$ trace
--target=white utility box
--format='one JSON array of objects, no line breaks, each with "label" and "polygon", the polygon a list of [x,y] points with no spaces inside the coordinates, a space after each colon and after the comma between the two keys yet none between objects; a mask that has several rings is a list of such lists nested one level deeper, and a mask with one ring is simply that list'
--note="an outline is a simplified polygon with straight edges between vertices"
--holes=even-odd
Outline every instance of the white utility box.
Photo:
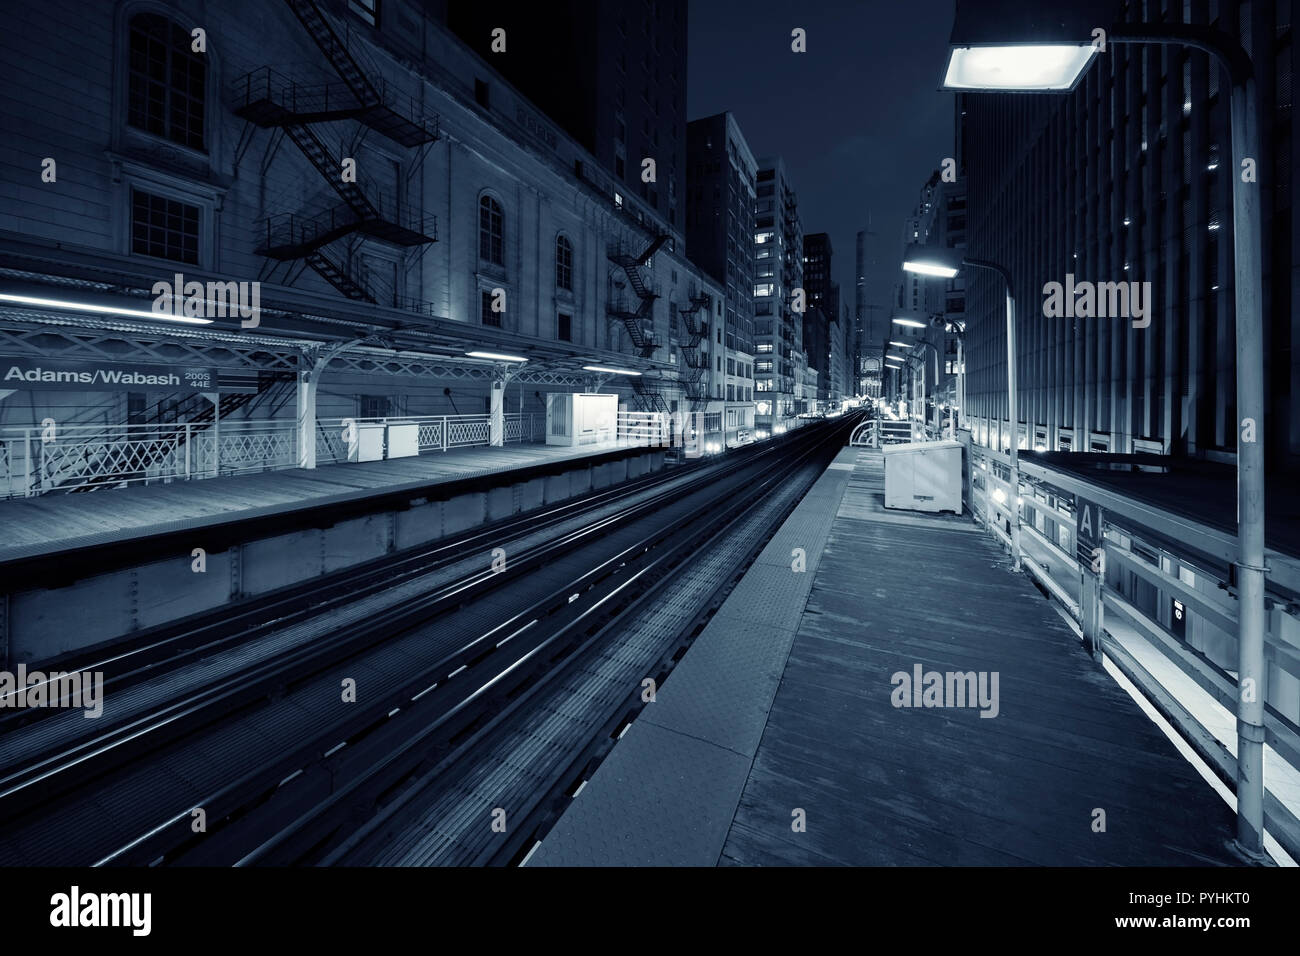
[{"label": "white utility box", "polygon": [[547,393],[547,445],[580,446],[613,444],[616,438],[618,394],[576,393]]},{"label": "white utility box", "polygon": [[959,441],[944,440],[886,445],[883,449],[885,477],[885,506],[889,508],[931,512],[951,511],[957,514],[962,514],[963,448]]},{"label": "white utility box", "polygon": [[384,458],[384,443],[386,426],[379,423],[359,423],[354,426],[355,430],[355,440],[348,445],[348,461],[353,462],[376,461]]},{"label": "white utility box", "polygon": [[415,422],[388,422],[386,426],[386,457],[390,459],[415,456],[419,455],[419,424]]}]

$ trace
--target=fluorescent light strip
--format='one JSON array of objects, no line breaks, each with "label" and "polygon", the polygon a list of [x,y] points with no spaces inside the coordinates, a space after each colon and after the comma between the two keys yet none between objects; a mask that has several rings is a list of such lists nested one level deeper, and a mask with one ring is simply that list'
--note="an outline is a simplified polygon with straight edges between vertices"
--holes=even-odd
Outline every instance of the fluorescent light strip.
[{"label": "fluorescent light strip", "polygon": [[507,354],[483,351],[469,351],[464,354],[470,357],[490,360],[494,360],[512,362],[525,362],[529,360],[525,357],[517,356]]},{"label": "fluorescent light strip", "polygon": [[898,324],[902,326],[916,328],[924,328],[926,327],[924,322],[902,317],[896,317],[892,320],[894,324]]},{"label": "fluorescent light strip", "polygon": [[0,293],[0,302],[9,302],[17,304],[112,315],[140,317],[148,319],[203,325],[212,324],[212,319],[133,309],[127,309],[61,300]]},{"label": "fluorescent light strip", "polygon": [[642,373],[638,371],[591,365],[582,366],[583,370],[633,376],[640,376]]}]

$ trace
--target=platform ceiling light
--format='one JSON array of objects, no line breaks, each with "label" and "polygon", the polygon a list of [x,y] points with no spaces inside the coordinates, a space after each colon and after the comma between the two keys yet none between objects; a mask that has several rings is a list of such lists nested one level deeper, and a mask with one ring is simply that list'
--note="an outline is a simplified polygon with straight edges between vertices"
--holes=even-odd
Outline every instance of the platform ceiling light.
[{"label": "platform ceiling light", "polygon": [[469,351],[465,354],[470,357],[489,360],[512,362],[525,362],[529,360],[525,357],[517,356],[508,354],[485,351]]},{"label": "platform ceiling light", "polygon": [[1042,44],[1026,43],[980,46],[955,46],[951,48],[943,85],[948,90],[1017,92],[1070,91],[1075,87],[1097,51],[1097,47],[1089,42],[1076,44]]},{"label": "platform ceiling light", "polygon": [[913,343],[892,340],[888,343],[892,346],[899,347],[911,348],[913,347]]},{"label": "platform ceiling light", "polygon": [[200,325],[213,324],[212,319],[193,316],[177,315],[165,312],[155,312],[144,309],[123,308],[89,303],[12,294],[0,294],[0,301],[23,305],[94,313],[99,314],[124,316]]},{"label": "platform ceiling light", "polygon": [[901,326],[917,328],[926,328],[926,323],[902,316],[898,316],[893,318],[892,322]]},{"label": "platform ceiling light", "polygon": [[583,370],[613,374],[636,376],[640,376],[642,373],[638,371],[601,366],[593,365],[582,366]]}]

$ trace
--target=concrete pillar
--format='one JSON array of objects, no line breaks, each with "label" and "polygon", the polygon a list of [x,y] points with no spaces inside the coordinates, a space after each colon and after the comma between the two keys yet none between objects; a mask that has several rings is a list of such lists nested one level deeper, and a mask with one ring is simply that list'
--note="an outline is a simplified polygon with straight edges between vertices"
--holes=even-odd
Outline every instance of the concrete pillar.
[{"label": "concrete pillar", "polygon": [[300,370],[297,374],[296,406],[297,416],[297,445],[298,467],[313,470],[316,466],[316,376],[308,371]]}]

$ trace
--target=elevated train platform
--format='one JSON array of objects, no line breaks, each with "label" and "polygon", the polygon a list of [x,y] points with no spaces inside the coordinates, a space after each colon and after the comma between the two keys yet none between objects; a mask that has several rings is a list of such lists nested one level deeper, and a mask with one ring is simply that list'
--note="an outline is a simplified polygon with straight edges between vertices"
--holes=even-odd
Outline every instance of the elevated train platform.
[{"label": "elevated train platform", "polygon": [[571,447],[516,443],[502,447],[471,447],[435,454],[369,462],[336,464],[195,481],[138,485],[78,494],[53,495],[0,501],[0,571],[43,559],[69,560],[79,554],[109,546],[116,550],[149,545],[174,534],[217,533],[223,528],[288,527],[301,520],[316,521],[311,515],[326,509],[332,519],[431,494],[455,495],[469,488],[483,490],[500,483],[568,470],[576,463],[601,464],[646,454],[648,448]]},{"label": "elevated train platform", "polygon": [[[846,448],[790,516],[660,689],[525,862],[530,866],[641,865],[1230,865],[1244,862],[1231,848],[1235,820],[1231,809],[1130,695],[1091,659],[1075,633],[989,536],[967,518],[884,510],[882,457],[878,451]],[[948,674],[973,674],[972,697],[963,701]],[[930,693],[932,672],[944,681]]]}]

